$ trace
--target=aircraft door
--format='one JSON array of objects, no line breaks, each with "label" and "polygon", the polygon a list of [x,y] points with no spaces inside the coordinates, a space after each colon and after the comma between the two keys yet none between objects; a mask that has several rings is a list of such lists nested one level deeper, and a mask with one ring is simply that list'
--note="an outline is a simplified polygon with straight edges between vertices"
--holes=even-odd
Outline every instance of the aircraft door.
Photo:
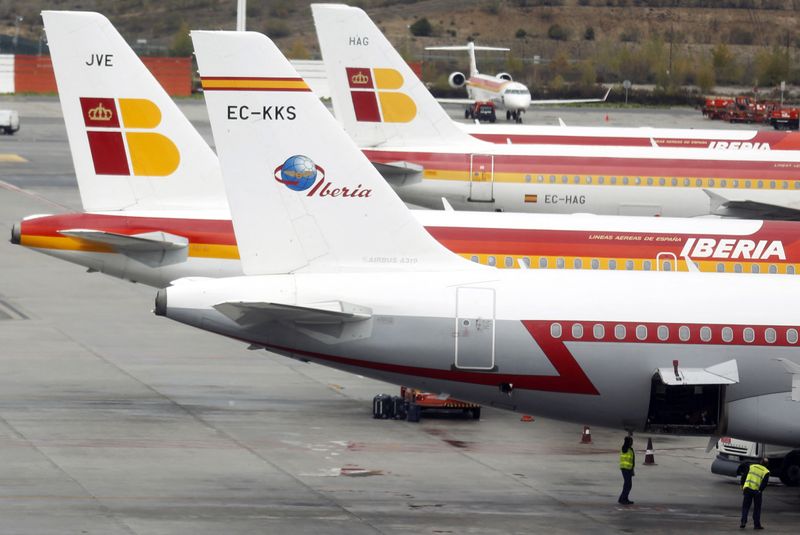
[{"label": "aircraft door", "polygon": [[495,342],[495,291],[491,288],[482,288],[460,287],[457,291],[456,298],[455,353],[454,362],[456,368],[471,370],[492,370],[495,366],[494,358]]},{"label": "aircraft door", "polygon": [[670,252],[659,252],[656,257],[656,271],[677,271],[678,262],[677,261],[677,257],[674,253]]},{"label": "aircraft door", "polygon": [[470,194],[468,200],[472,202],[493,202],[494,164],[494,159],[493,155],[476,154],[470,154]]}]

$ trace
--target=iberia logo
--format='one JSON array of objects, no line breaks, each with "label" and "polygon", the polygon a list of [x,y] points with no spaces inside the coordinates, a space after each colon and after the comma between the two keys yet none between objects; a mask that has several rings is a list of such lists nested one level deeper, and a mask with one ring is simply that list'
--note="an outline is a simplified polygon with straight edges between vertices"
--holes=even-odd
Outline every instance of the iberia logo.
[{"label": "iberia logo", "polygon": [[325,172],[323,168],[315,164],[309,157],[302,155],[295,155],[290,157],[282,164],[274,169],[273,174],[275,180],[293,191],[304,191],[309,190],[306,196],[333,197],[350,197],[365,198],[371,196],[372,190],[364,187],[360,184],[353,188],[347,186],[337,187],[325,179]]},{"label": "iberia logo", "polygon": [[415,103],[407,94],[398,91],[402,86],[404,81],[402,75],[394,69],[380,68],[357,68],[347,67],[346,71],[357,122],[379,122],[400,123],[409,122],[415,118],[417,111]]},{"label": "iberia logo", "polygon": [[174,142],[162,134],[151,131],[161,123],[161,111],[154,103],[147,99],[109,98],[88,98],[81,97],[80,102],[95,170],[97,175],[150,176],[166,176],[172,174],[178,167],[180,160],[180,154]]}]

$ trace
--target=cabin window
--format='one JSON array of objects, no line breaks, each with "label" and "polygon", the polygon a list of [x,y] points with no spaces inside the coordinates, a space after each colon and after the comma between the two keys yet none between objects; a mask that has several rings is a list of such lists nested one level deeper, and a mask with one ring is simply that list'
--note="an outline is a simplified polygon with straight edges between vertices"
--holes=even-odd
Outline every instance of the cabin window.
[{"label": "cabin window", "polygon": [[614,185],[617,183],[617,177],[611,177],[610,180],[611,184]]},{"label": "cabin window", "polygon": [[712,177],[712,179],[709,179],[709,184],[707,184],[711,187],[713,187],[715,185],[715,181]]},{"label": "cabin window", "polygon": [[592,259],[591,262],[591,268],[596,270],[597,269],[599,268],[599,260],[597,259]]},{"label": "cabin window", "polygon": [[727,187],[727,180],[723,179],[720,182],[720,186],[724,188],[725,187]]},{"label": "cabin window", "polygon": [[690,180],[688,178],[684,178],[683,183],[684,187],[686,187],[690,186]]},{"label": "cabin window", "polygon": [[796,189],[800,188],[800,181],[795,181],[794,184],[794,189]]},{"label": "cabin window", "polygon": [[776,342],[777,336],[776,332],[774,328],[767,328],[765,331],[765,339],[767,343],[772,344]]},{"label": "cabin window", "polygon": [[743,268],[741,264],[737,263],[734,266],[734,271],[737,273],[741,273],[743,272]]},{"label": "cabin window", "polygon": [[539,262],[539,267],[542,268],[547,268],[548,266],[548,259],[545,257],[540,257]]},{"label": "cabin window", "polygon": [[733,329],[729,327],[724,327],[721,332],[721,336],[723,341],[728,343],[732,341],[733,339]]},{"label": "cabin window", "polygon": [[646,271],[650,271],[651,269],[651,261],[649,260],[645,260],[643,263],[643,269]]},{"label": "cabin window", "polygon": [[749,188],[748,189],[752,187],[752,182],[750,180],[746,180],[745,183],[745,188]]},{"label": "cabin window", "polygon": [[777,272],[777,266],[773,264],[771,266],[770,264],[768,270],[770,274],[776,274]]},{"label": "cabin window", "polygon": [[627,185],[629,184],[629,180],[628,177],[623,177],[622,180],[623,185]]},{"label": "cabin window", "polygon": [[773,179],[773,181],[770,181],[770,189],[775,189],[776,187],[776,183]]},{"label": "cabin window", "polygon": [[702,179],[696,179],[696,181],[695,183],[697,187],[701,187],[703,183]]},{"label": "cabin window", "polygon": [[574,176],[573,179],[573,183],[576,184],[580,184],[580,176]]},{"label": "cabin window", "polygon": [[690,331],[689,327],[684,325],[679,328],[679,339],[684,342],[689,340],[690,336]]},{"label": "cabin window", "polygon": [[496,266],[496,258],[493,256],[488,256],[488,265],[491,266]]},{"label": "cabin window", "polygon": [[624,325],[617,324],[614,328],[614,335],[617,340],[623,340],[626,336],[626,329]]},{"label": "cabin window", "polygon": [[568,176],[564,175],[562,175],[561,180],[563,184],[567,184],[569,179],[568,180]]},{"label": "cabin window", "polygon": [[788,343],[792,344],[796,344],[798,340],[798,332],[795,328],[791,328],[786,331],[786,339]]},{"label": "cabin window", "polygon": [[617,261],[614,259],[609,259],[608,264],[608,269],[611,270],[616,270],[617,266]]},{"label": "cabin window", "polygon": [[786,273],[789,274],[795,274],[795,269],[794,265],[788,265],[786,268]]},{"label": "cabin window", "polygon": [[755,339],[755,334],[753,329],[749,327],[748,327],[744,329],[743,333],[744,341],[748,343],[752,343]]},{"label": "cabin window", "polygon": [[593,335],[595,339],[603,339],[605,335],[605,330],[603,325],[601,324],[595,324],[593,327]]},{"label": "cabin window", "polygon": [[577,269],[582,269],[582,260],[579,258],[575,258],[573,264],[574,268]]},{"label": "cabin window", "polygon": [[475,255],[471,256],[471,261],[476,262],[474,263],[479,263],[479,257]]},{"label": "cabin window", "polygon": [[592,178],[591,176],[587,176],[586,178],[586,182],[587,184],[591,184],[592,182]]},{"label": "cabin window", "polygon": [[739,182],[738,180],[734,180],[733,182],[733,186],[734,188],[738,188],[739,186]]},{"label": "cabin window", "polygon": [[662,271],[666,271],[667,272],[672,271],[672,266],[671,261],[667,260],[664,260],[662,264]]},{"label": "cabin window", "polygon": [[647,180],[647,184],[648,186],[652,186],[653,184],[653,179],[652,177],[648,177]]},{"label": "cabin window", "polygon": [[665,186],[666,184],[666,179],[662,177],[662,178],[659,179],[659,185],[661,186]]},{"label": "cabin window", "polygon": [[578,323],[576,323],[572,325],[572,334],[573,338],[579,339],[583,337],[583,328],[582,324]]},{"label": "cabin window", "polygon": [[562,328],[560,324],[558,323],[552,323],[550,329],[550,333],[553,338],[560,338],[562,334]]},{"label": "cabin window", "polygon": [[783,189],[788,189],[788,183],[787,181],[783,181],[782,184]]},{"label": "cabin window", "polygon": [[669,337],[669,329],[668,327],[664,325],[660,325],[657,329],[657,336],[660,341],[666,341]]},{"label": "cabin window", "polygon": [[634,268],[634,264],[633,260],[626,260],[625,266],[626,264],[626,270],[633,270]]},{"label": "cabin window", "polygon": [[757,183],[757,187],[758,189],[762,189],[763,187],[763,182],[762,180],[758,180]]},{"label": "cabin window", "polygon": [[549,181],[551,184],[556,182],[556,177],[553,175],[552,174],[549,178]]},{"label": "cabin window", "polygon": [[636,177],[634,182],[636,185],[640,185],[642,181],[641,177]]},{"label": "cabin window", "polygon": [[565,265],[565,259],[560,257],[556,259],[556,267],[559,269],[564,269]]},{"label": "cabin window", "polygon": [[598,176],[598,184],[604,184],[605,182],[604,177],[600,176],[599,178]]},{"label": "cabin window", "polygon": [[760,268],[758,264],[752,264],[751,268],[751,272],[754,273],[758,273],[760,272]]},{"label": "cabin window", "polygon": [[725,272],[725,268],[724,264],[720,262],[721,263],[717,263],[716,271],[719,272]]},{"label": "cabin window", "polygon": [[636,329],[635,330],[636,338],[639,340],[646,340],[647,336],[647,327],[644,325],[637,325]]},{"label": "cabin window", "polygon": [[521,261],[523,265],[527,268],[530,268],[531,262],[530,258],[526,257],[521,257],[520,261]]},{"label": "cabin window", "polygon": [[709,342],[711,340],[712,334],[711,329],[707,326],[703,326],[700,330],[700,337],[701,341],[705,342]]},{"label": "cabin window", "polygon": [[537,178],[537,182],[542,183],[544,182],[544,178],[543,175],[538,175]]},{"label": "cabin window", "polygon": [[508,256],[507,256],[505,257],[504,258],[504,264],[506,268],[512,268],[514,264],[514,261],[512,257]]}]

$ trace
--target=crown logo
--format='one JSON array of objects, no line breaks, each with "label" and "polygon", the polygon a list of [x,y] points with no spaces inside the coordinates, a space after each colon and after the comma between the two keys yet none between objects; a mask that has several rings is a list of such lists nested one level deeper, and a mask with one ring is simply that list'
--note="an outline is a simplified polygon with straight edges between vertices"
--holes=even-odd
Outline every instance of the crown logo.
[{"label": "crown logo", "polygon": [[359,72],[351,77],[351,80],[353,84],[359,85],[363,85],[368,83],[369,79],[363,72],[359,71]]},{"label": "crown logo", "polygon": [[93,121],[110,121],[113,116],[113,112],[110,110],[104,107],[102,103],[99,103],[97,107],[89,110],[87,114],[89,119]]}]

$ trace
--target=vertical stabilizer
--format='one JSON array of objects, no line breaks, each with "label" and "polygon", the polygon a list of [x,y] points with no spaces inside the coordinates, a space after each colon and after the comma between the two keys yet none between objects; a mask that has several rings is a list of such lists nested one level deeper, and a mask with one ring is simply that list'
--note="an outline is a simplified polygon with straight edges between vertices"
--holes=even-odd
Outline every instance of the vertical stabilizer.
[{"label": "vertical stabilizer", "polygon": [[462,131],[451,119],[408,65],[363,10],[343,5],[329,4],[312,4],[312,11],[331,90],[336,117],[359,146],[366,147],[385,145],[476,144],[476,140]]},{"label": "vertical stabilizer", "polygon": [[88,211],[175,209],[227,209],[217,157],[106,17],[95,12],[42,11],[76,174],[84,209]]},{"label": "vertical stabilizer", "polygon": [[192,34],[211,124],[220,160],[244,272],[248,274],[272,274],[296,272],[453,270],[482,268],[449,252],[426,232],[313,93],[270,39],[253,32],[196,32]]}]

